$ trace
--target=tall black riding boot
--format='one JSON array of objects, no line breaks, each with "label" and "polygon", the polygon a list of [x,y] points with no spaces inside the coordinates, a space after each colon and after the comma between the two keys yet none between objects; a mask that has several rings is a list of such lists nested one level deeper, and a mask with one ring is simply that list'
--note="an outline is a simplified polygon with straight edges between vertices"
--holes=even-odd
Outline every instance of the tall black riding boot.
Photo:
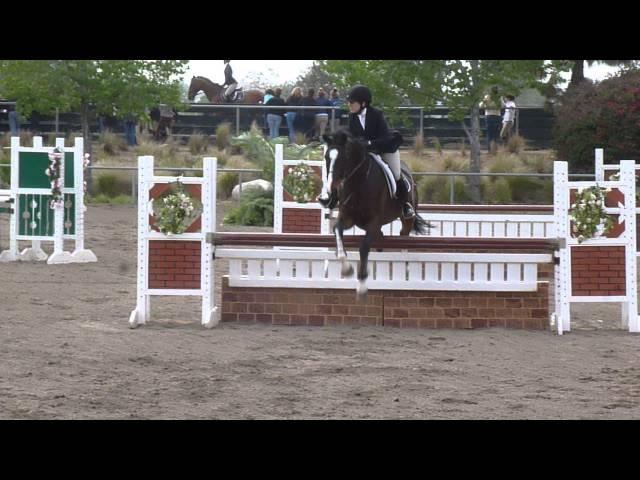
[{"label": "tall black riding boot", "polygon": [[415,216],[415,212],[412,206],[409,202],[409,194],[406,183],[402,178],[396,182],[396,186],[397,184],[396,196],[401,202],[403,205],[402,210],[402,214],[403,218],[412,218]]}]

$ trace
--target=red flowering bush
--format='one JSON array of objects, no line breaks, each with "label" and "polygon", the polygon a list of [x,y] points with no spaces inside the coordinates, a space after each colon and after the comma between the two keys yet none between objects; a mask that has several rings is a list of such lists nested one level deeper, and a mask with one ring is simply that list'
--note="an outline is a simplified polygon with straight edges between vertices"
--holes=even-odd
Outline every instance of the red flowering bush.
[{"label": "red flowering bush", "polygon": [[556,113],[556,120],[554,128],[554,145],[559,160],[569,161],[571,171],[593,173],[594,155],[594,148],[604,148],[605,163],[616,163],[623,159],[640,160],[640,71],[634,70],[626,72],[595,85],[585,82],[567,93]]}]

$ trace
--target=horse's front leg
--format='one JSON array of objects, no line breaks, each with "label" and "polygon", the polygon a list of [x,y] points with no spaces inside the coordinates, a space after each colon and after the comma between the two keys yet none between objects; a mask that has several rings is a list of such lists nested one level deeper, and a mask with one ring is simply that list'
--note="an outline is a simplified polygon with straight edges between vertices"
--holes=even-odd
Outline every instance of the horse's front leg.
[{"label": "horse's front leg", "polygon": [[360,253],[360,259],[357,278],[358,278],[358,286],[356,290],[359,299],[364,299],[368,291],[366,283],[368,276],[368,258],[372,241],[377,234],[367,229],[364,239],[361,243],[359,251]]},{"label": "horse's front leg", "polygon": [[343,276],[347,277],[351,277],[353,274],[353,268],[351,264],[347,261],[347,257],[343,241],[343,233],[344,227],[342,219],[340,215],[339,215],[336,222],[334,227],[334,231],[336,238],[337,250],[337,254],[338,258],[341,262],[341,272]]}]

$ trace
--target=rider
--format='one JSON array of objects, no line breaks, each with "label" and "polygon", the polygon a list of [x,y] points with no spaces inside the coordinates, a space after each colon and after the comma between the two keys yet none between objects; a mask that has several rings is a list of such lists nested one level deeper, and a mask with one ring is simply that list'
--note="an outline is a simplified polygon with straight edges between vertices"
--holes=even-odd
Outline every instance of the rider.
[{"label": "rider", "polygon": [[224,70],[225,80],[223,87],[228,87],[225,92],[224,97],[225,101],[229,103],[232,101],[232,97],[234,92],[238,85],[237,81],[233,78],[232,73],[232,69],[230,65],[230,60],[224,60],[224,63],[226,66]]},{"label": "rider", "polygon": [[[402,214],[403,218],[411,218],[415,216],[415,212],[409,201],[409,192],[405,181],[401,178],[401,174],[398,136],[390,133],[382,112],[371,106],[372,96],[368,87],[361,85],[356,85],[350,92],[347,99],[350,112],[349,121],[349,129],[352,135],[367,140],[367,151],[376,154],[382,154],[382,158],[390,167],[396,181],[396,197],[403,203]],[[336,204],[333,191],[328,199],[322,198],[317,199],[325,206]]]}]

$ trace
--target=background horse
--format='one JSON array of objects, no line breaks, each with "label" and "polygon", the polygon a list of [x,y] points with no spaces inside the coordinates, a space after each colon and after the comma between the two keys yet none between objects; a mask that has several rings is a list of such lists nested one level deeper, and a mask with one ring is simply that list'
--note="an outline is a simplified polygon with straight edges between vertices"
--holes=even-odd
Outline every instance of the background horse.
[{"label": "background horse", "polygon": [[[217,104],[227,104],[224,100],[224,93],[226,88],[202,76],[192,77],[188,92],[188,100],[193,101],[196,95],[201,91],[203,91],[207,97],[210,103]],[[255,104],[259,104],[263,102],[264,97],[264,93],[259,90],[248,90],[243,92],[244,97],[239,101],[230,103]]]},{"label": "background horse", "polygon": [[[343,243],[343,231],[355,225],[367,232],[360,246],[360,259],[357,277],[359,281],[357,289],[358,296],[362,297],[367,293],[366,280],[368,276],[368,256],[372,242],[382,237],[381,226],[389,223],[400,217],[402,224],[401,235],[408,235],[412,230],[419,234],[425,234],[430,225],[418,214],[412,219],[401,218],[402,204],[398,199],[391,197],[382,168],[367,152],[365,143],[354,137],[347,131],[342,130],[330,135],[323,135],[328,147],[325,156],[331,191],[337,192],[339,213],[334,228],[337,245],[337,253],[342,265],[342,274],[349,277],[354,274],[352,266],[348,263]],[[407,166],[402,162],[401,168],[403,176],[409,180],[411,188],[409,201],[417,212],[418,201],[416,185]]]}]

